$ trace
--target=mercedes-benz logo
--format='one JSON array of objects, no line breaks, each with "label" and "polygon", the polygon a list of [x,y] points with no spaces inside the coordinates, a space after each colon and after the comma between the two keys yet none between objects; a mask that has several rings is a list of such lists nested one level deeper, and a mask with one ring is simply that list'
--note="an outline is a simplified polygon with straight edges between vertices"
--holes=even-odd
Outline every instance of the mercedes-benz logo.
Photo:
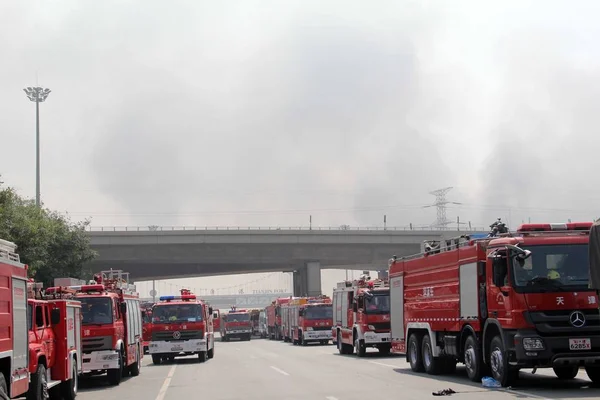
[{"label": "mercedes-benz logo", "polygon": [[583,327],[586,321],[585,317],[583,313],[579,311],[575,311],[570,314],[569,319],[571,325],[577,328]]},{"label": "mercedes-benz logo", "polygon": [[178,331],[174,331],[172,337],[173,335],[173,338],[177,340],[178,339],[180,339],[181,335],[182,334]]}]

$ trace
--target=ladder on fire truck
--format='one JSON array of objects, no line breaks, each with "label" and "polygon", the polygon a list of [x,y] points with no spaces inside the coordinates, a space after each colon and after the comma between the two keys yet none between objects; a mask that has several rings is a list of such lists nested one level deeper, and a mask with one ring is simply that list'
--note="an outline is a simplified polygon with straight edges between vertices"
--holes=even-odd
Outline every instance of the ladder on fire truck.
[{"label": "ladder on fire truck", "polygon": [[111,270],[101,271],[99,273],[94,275],[94,283],[98,284],[102,284],[108,289],[121,289],[124,293],[132,295],[137,294],[135,285],[129,283],[130,279],[129,277],[129,273],[122,270],[117,270],[109,269]]},{"label": "ladder on fire truck", "polygon": [[338,289],[355,287],[356,288],[383,288],[387,286],[387,280],[378,278],[371,280],[369,274],[363,273],[359,278],[352,281],[348,280],[340,282],[338,282],[337,287]]},{"label": "ladder on fire truck", "polygon": [[[486,233],[467,234],[448,239],[432,240],[425,240],[422,244],[420,253],[399,258],[404,260],[408,260],[424,256],[455,250],[461,247],[472,245],[477,242],[486,243],[493,239],[505,237],[513,237],[516,235],[525,235],[529,236],[542,234],[575,235],[589,234],[590,223],[552,223],[546,224],[525,224],[521,225],[517,232],[511,232],[503,225],[505,229],[499,233],[494,232]],[[389,261],[390,266],[398,257],[394,256]],[[500,218],[499,220],[490,226],[501,223]]]},{"label": "ladder on fire truck", "polygon": [[6,240],[0,239],[0,258],[3,258],[7,260],[16,262],[20,262],[20,257],[16,252],[17,248],[16,244]]}]

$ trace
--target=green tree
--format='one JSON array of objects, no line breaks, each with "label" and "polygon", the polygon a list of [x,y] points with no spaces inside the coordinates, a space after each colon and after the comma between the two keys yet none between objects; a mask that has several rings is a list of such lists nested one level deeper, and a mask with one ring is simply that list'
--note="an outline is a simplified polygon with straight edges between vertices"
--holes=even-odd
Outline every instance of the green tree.
[{"label": "green tree", "polygon": [[45,287],[53,285],[54,278],[61,277],[88,278],[91,274],[85,266],[96,257],[96,253],[91,249],[89,238],[85,231],[89,224],[88,220],[76,223],[72,223],[69,218],[51,210],[36,207],[35,202],[21,197],[11,188],[0,188],[0,238],[14,242],[18,247],[18,252],[22,262],[29,265],[29,276],[40,282],[44,283]]}]

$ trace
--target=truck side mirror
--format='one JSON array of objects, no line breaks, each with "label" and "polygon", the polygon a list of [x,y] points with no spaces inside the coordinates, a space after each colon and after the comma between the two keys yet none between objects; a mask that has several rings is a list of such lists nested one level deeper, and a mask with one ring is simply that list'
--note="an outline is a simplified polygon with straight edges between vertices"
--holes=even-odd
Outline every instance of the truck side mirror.
[{"label": "truck side mirror", "polygon": [[51,312],[51,324],[54,325],[58,325],[60,322],[61,318],[61,314],[60,309],[52,309]]},{"label": "truck side mirror", "polygon": [[125,315],[127,312],[127,307],[126,303],[120,303],[120,308],[121,314]]},{"label": "truck side mirror", "polygon": [[211,307],[209,307],[208,310],[209,310],[209,314],[211,314],[212,316],[213,312],[213,308]]},{"label": "truck side mirror", "polygon": [[353,308],[353,312],[358,312],[358,305],[357,303],[353,303],[352,310]]},{"label": "truck side mirror", "polygon": [[298,314],[299,316],[303,316],[304,315],[304,311],[305,310],[302,309],[298,310]]},{"label": "truck side mirror", "polygon": [[142,318],[146,318],[146,311],[141,311],[141,314]]}]

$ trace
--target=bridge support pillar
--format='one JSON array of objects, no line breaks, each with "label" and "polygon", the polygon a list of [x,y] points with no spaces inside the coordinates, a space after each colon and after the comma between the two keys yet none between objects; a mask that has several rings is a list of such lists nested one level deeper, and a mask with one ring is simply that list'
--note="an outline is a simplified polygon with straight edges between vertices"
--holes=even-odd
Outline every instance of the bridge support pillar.
[{"label": "bridge support pillar", "polygon": [[317,296],[321,295],[321,271],[320,262],[310,261],[312,262],[306,262],[305,265],[297,269],[293,274],[293,288],[294,296]]}]

